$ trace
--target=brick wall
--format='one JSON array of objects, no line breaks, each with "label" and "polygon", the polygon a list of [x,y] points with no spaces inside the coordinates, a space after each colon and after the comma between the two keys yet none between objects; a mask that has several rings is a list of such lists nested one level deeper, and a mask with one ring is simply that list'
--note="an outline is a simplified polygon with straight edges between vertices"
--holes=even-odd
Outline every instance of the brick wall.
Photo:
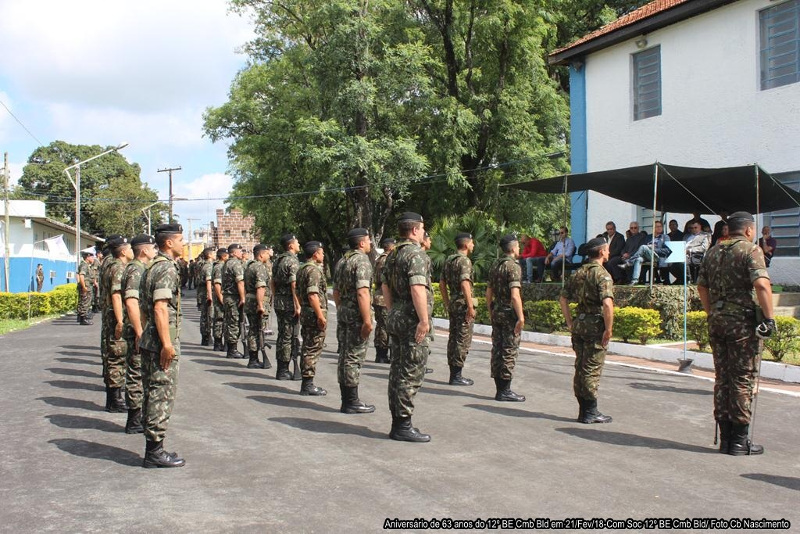
[{"label": "brick wall", "polygon": [[234,209],[227,213],[222,209],[216,209],[216,215],[217,223],[211,222],[211,238],[215,249],[226,247],[233,243],[239,243],[244,249],[251,250],[259,241],[259,236],[255,227],[255,218],[252,216],[244,216],[240,210]]}]

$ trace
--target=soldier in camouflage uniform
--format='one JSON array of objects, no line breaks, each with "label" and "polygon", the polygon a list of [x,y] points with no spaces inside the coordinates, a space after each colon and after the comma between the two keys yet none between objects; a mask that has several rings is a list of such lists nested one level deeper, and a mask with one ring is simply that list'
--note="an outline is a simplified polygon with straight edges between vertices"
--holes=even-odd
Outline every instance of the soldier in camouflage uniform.
[{"label": "soldier in camouflage uniform", "polygon": [[473,326],[476,314],[473,296],[473,270],[472,263],[469,257],[474,248],[474,242],[470,233],[458,233],[455,239],[457,253],[453,254],[447,258],[443,267],[440,283],[440,290],[444,306],[449,316],[449,336],[447,348],[447,357],[450,370],[449,385],[472,386],[475,381],[462,377],[462,370],[471,345]]},{"label": "soldier in camouflage uniform", "polygon": [[106,411],[126,413],[128,409],[121,389],[125,386],[127,350],[122,350],[121,345],[116,342],[122,339],[124,324],[124,308],[122,290],[122,278],[126,264],[133,259],[133,253],[128,239],[123,237],[107,240],[109,259],[104,268],[100,284],[103,298],[102,335],[106,392]]},{"label": "soldier in camouflage uniform", "polygon": [[143,275],[140,288],[141,308],[145,324],[140,343],[142,362],[143,399],[142,420],[146,442],[146,447],[143,467],[147,468],[184,466],[185,462],[178,454],[167,452],[162,446],[173,407],[177,386],[180,358],[181,300],[180,287],[180,271],[176,260],[182,252],[183,246],[182,226],[174,223],[157,226],[155,237],[159,252]]},{"label": "soldier in camouflage uniform", "polygon": [[491,316],[492,330],[491,375],[495,381],[497,391],[495,399],[499,401],[524,402],[526,398],[513,392],[510,388],[519,347],[521,332],[524,326],[524,315],[521,294],[521,268],[517,260],[519,253],[519,243],[516,235],[510,234],[503,237],[500,242],[502,256],[495,261],[490,270],[486,294],[486,300]]},{"label": "soldier in camouflage uniform", "polygon": [[327,294],[326,279],[322,267],[324,259],[324,251],[321,241],[309,241],[304,246],[304,252],[307,260],[300,268],[297,275],[297,283],[296,290],[301,303],[301,312],[300,319],[302,340],[301,359],[302,378],[301,395],[323,396],[327,394],[326,390],[314,384],[317,363],[325,341],[327,321]]},{"label": "soldier in camouflage uniform", "polygon": [[383,248],[383,252],[376,260],[373,272],[373,278],[372,282],[373,290],[373,308],[375,316],[375,321],[374,344],[376,351],[375,363],[390,363],[389,352],[389,340],[388,333],[386,329],[386,322],[388,315],[388,310],[385,305],[381,287],[381,273],[386,259],[396,243],[395,239],[391,238],[385,238],[380,242]]},{"label": "soldier in camouflage uniform", "polygon": [[342,398],[341,412],[348,414],[373,413],[375,406],[366,404],[359,399],[358,388],[360,380],[360,370],[366,356],[369,335],[373,329],[370,305],[371,301],[370,289],[372,281],[372,265],[367,255],[372,248],[368,230],[362,228],[354,228],[347,233],[349,249],[337,266],[333,298],[337,306],[338,372],[338,377]]},{"label": "soldier in camouflage uniform", "polygon": [[[273,295],[271,289],[271,284],[273,264],[272,260],[274,253],[273,249],[271,245],[265,245],[267,248],[267,260],[265,264],[267,277],[267,285],[265,289],[265,311],[262,317],[262,323],[264,330],[264,335],[272,335],[275,333],[269,328],[270,313],[273,303]],[[271,366],[264,368],[270,368]]]},{"label": "soldier in camouflage uniform", "polygon": [[268,278],[266,263],[268,257],[267,246],[258,243],[253,250],[254,260],[246,268],[244,277],[245,295],[245,304],[244,309],[249,326],[247,336],[248,353],[249,357],[248,368],[261,368],[262,364],[259,360],[259,352],[261,340],[262,324],[267,302],[265,298],[266,287],[268,283]]},{"label": "soldier in camouflage uniform", "polygon": [[[762,249],[753,243],[757,232],[753,216],[746,212],[736,212],[728,217],[729,239],[716,244],[704,256],[698,276],[698,293],[708,317],[709,338],[713,353],[715,370],[714,405],[714,417],[718,423],[721,435],[720,452],[736,456],[762,454],[764,447],[752,443],[749,437],[755,381],[759,370],[759,356],[762,349],[760,338],[770,337],[775,330],[771,287]],[[757,313],[759,305],[763,319]],[[758,306],[753,298],[754,288]]]},{"label": "soldier in camouflage uniform", "polygon": [[195,264],[195,282],[200,318],[201,346],[210,346],[212,335],[212,314],[213,306],[212,299],[213,295],[212,278],[212,274],[213,266],[212,261],[213,249],[209,247],[203,250],[199,259]]},{"label": "soldier in camouflage uniform", "polygon": [[431,276],[427,255],[420,246],[424,233],[424,221],[419,214],[407,212],[401,215],[398,221],[398,232],[400,239],[395,248],[388,256],[382,272],[382,289],[386,306],[390,309],[387,324],[392,350],[392,355],[388,387],[389,405],[392,416],[391,439],[414,442],[429,442],[431,437],[421,432],[410,423],[414,408],[414,397],[423,383],[429,351],[429,339],[431,327],[432,301]]},{"label": "soldier in camouflage uniform", "polygon": [[222,290],[224,301],[224,328],[227,347],[227,359],[247,357],[238,351],[238,344],[241,334],[240,323],[245,302],[244,273],[244,266],[242,260],[243,254],[241,244],[231,244],[228,248],[229,257],[222,270]]},{"label": "soldier in camouflage uniform", "polygon": [[[123,236],[116,234],[108,236],[103,250],[98,253],[98,258],[92,267],[91,275],[95,277],[93,284],[94,289],[93,300],[99,297],[101,305],[103,303],[102,292],[102,286],[99,282],[103,277],[105,271],[108,265],[113,259],[108,249],[108,242],[117,240],[122,238]],[[107,357],[107,352],[108,326],[105,320],[107,314],[101,313],[100,345],[101,360],[103,363],[103,372],[104,382],[108,380]],[[95,301],[93,308],[98,305]]]},{"label": "soldier in camouflage uniform", "polygon": [[[597,391],[603,368],[607,346],[612,334],[614,310],[613,279],[603,265],[609,258],[609,247],[603,238],[594,238],[585,244],[588,260],[569,280],[562,291],[560,298],[560,305],[568,328],[572,334],[572,346],[576,356],[573,389],[579,404],[578,421],[585,424],[598,423],[610,423],[612,418],[599,412],[597,408]],[[573,321],[569,307],[569,297],[577,300],[576,316]]]},{"label": "soldier in camouflage uniform", "polygon": [[91,273],[92,265],[96,260],[94,254],[90,253],[82,253],[82,259],[78,266],[77,275],[77,283],[78,299],[77,312],[78,322],[82,325],[91,325],[93,324],[89,317],[93,292],[92,275]]},{"label": "soldier in camouflage uniform", "polygon": [[143,330],[140,309],[140,291],[141,279],[147,267],[156,254],[155,241],[154,237],[144,234],[134,236],[131,242],[134,258],[125,267],[122,277],[121,290],[124,303],[124,318],[123,337],[127,344],[126,369],[126,403],[128,407],[128,418],[126,423],[125,432],[129,434],[140,433],[144,431],[141,422],[141,413],[143,394],[141,372],[141,354],[139,348],[139,343]]},{"label": "soldier in camouflage uniform", "polygon": [[285,234],[281,239],[281,245],[285,251],[276,258],[273,267],[271,285],[274,307],[278,322],[278,329],[276,345],[276,355],[277,365],[276,380],[292,380],[292,375],[289,371],[289,364],[292,358],[292,345],[300,342],[295,337],[301,310],[300,303],[296,291],[296,278],[300,265],[296,256],[300,249],[299,242],[293,234]]},{"label": "soldier in camouflage uniform", "polygon": [[[104,247],[103,251],[98,251],[97,257],[97,261],[90,265],[91,295],[91,314],[98,313],[101,303],[100,286],[99,282],[101,275],[101,267],[105,266],[107,262],[103,260],[111,260],[110,255]],[[114,235],[108,238],[109,240],[117,238],[122,236]]]},{"label": "soldier in camouflage uniform", "polygon": [[224,351],[225,347],[223,339],[224,331],[224,297],[222,291],[222,271],[225,263],[229,256],[227,248],[221,248],[217,250],[217,261],[213,263],[212,272],[212,292],[213,316],[212,325],[214,341],[213,351]]}]

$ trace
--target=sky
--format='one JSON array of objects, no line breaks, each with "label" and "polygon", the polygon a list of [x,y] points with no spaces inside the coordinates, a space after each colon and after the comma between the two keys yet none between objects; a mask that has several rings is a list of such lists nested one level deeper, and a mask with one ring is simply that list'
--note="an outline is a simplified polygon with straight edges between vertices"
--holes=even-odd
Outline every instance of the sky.
[{"label": "sky", "polygon": [[168,172],[158,173],[161,168],[182,167],[173,174],[173,197],[204,200],[175,202],[174,212],[187,231],[190,217],[194,229],[215,219],[215,209],[226,207],[221,199],[229,194],[233,181],[227,174],[226,143],[212,144],[202,133],[202,114],[207,107],[224,104],[235,73],[245,66],[246,56],[236,51],[254,35],[248,17],[229,12],[226,0],[138,0],[134,2],[116,2],[105,0],[1,0],[0,5],[0,50],[5,51],[0,66],[0,99],[25,127],[0,105],[0,152],[8,152],[12,184],[20,177],[27,158],[39,146],[60,140],[73,144],[115,146],[125,141],[130,144],[120,152],[129,162],[141,165],[143,181],[159,192],[159,199],[168,199]]}]

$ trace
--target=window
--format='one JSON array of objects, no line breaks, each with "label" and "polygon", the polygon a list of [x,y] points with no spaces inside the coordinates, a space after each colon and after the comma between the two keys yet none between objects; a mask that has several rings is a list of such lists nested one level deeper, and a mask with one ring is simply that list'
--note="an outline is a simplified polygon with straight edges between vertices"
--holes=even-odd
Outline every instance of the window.
[{"label": "window", "polygon": [[248,237],[248,231],[246,230],[242,230],[241,233],[243,239],[247,239]]},{"label": "window", "polygon": [[[793,208],[791,209],[770,213],[764,217],[765,224],[771,227],[771,234],[776,240],[777,247],[773,256],[800,256],[800,208]],[[796,191],[800,191],[800,171],[795,172],[772,175],[774,178],[791,189]]]},{"label": "window", "polygon": [[661,79],[660,56],[660,45],[633,55],[633,76],[634,120],[639,120],[655,116],[661,115]]},{"label": "window", "polygon": [[230,230],[226,230],[224,231],[224,235],[226,238],[230,238],[231,236],[231,232]]},{"label": "window", "polygon": [[759,12],[760,24],[760,64],[761,89],[764,90],[799,82],[800,78],[800,0],[791,0],[763,10]]}]

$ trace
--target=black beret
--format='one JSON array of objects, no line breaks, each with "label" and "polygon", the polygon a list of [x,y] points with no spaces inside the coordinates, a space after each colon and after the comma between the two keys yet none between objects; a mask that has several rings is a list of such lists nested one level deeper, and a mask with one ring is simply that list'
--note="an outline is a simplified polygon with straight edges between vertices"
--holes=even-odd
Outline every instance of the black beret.
[{"label": "black beret", "polygon": [[170,234],[174,234],[183,233],[183,229],[180,223],[169,223],[167,224],[162,224],[157,227],[155,231],[156,235],[161,233]]},{"label": "black beret", "polygon": [[518,241],[518,237],[515,233],[511,233],[506,235],[501,238],[500,243],[500,247],[504,247],[511,243],[511,242]]},{"label": "black beret", "polygon": [[288,233],[283,235],[280,239],[281,247],[285,248],[293,241],[297,241],[297,239],[295,235],[291,233]]},{"label": "black beret", "polygon": [[220,257],[224,255],[228,255],[228,251],[227,248],[221,248],[217,250],[217,256]]},{"label": "black beret", "polygon": [[215,250],[213,247],[207,247],[205,248],[204,248],[201,254],[204,255],[208,253],[212,253],[213,254]]},{"label": "black beret", "polygon": [[585,244],[586,251],[595,249],[607,244],[604,238],[597,237],[590,240]]},{"label": "black beret", "polygon": [[303,248],[304,252],[307,256],[311,256],[324,246],[320,241],[310,241],[306,242]]},{"label": "black beret", "polygon": [[241,250],[242,248],[243,247],[239,244],[235,243],[231,244],[230,244],[227,249],[229,253],[231,253],[235,250]]},{"label": "black beret", "polygon": [[472,234],[465,232],[461,232],[457,234],[455,238],[455,242],[458,242],[464,240],[469,240],[473,239]]},{"label": "black beret", "polygon": [[381,246],[383,247],[387,247],[385,246],[396,244],[396,240],[394,238],[388,237],[384,238],[381,242]]},{"label": "black beret", "polygon": [[424,239],[428,239],[430,238],[430,234],[426,231],[424,233]]},{"label": "black beret", "polygon": [[743,211],[739,211],[732,214],[728,217],[728,220],[739,220],[751,222],[755,222],[753,215],[748,212]]},{"label": "black beret", "polygon": [[86,258],[90,256],[95,256],[95,254],[91,252],[81,252],[81,256],[82,258]]},{"label": "black beret", "polygon": [[254,256],[258,255],[261,251],[267,250],[267,246],[263,244],[256,244],[253,248],[253,254]]},{"label": "black beret", "polygon": [[121,236],[113,236],[106,241],[106,244],[109,249],[113,248],[117,248],[129,243],[128,238]]},{"label": "black beret", "polygon": [[354,228],[349,231],[347,235],[347,240],[358,238],[365,237],[369,235],[368,229],[363,228]]},{"label": "black beret", "polygon": [[399,222],[409,221],[412,222],[425,222],[422,216],[416,213],[412,212],[403,212],[398,219]]},{"label": "black beret", "polygon": [[139,234],[134,237],[131,241],[131,246],[136,246],[146,244],[154,244],[155,240],[154,237],[147,234]]}]

